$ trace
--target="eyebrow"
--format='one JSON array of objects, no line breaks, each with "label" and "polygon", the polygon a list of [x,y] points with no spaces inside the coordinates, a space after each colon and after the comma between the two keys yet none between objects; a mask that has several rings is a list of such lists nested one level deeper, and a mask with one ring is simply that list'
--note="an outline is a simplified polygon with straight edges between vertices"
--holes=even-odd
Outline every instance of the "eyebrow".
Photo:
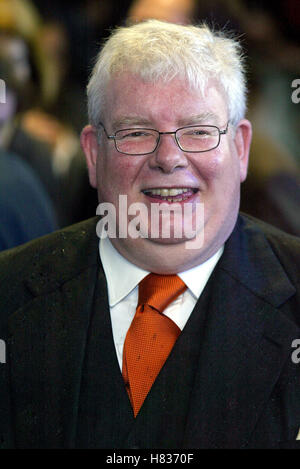
[{"label": "eyebrow", "polygon": [[[210,124],[214,125],[219,123],[219,118],[215,113],[211,112],[206,112],[199,114],[180,119],[177,123],[179,127],[183,126],[187,126],[197,124],[201,125],[202,124]],[[128,126],[135,125],[140,126],[149,126],[153,125],[152,121],[140,116],[123,116],[113,121],[112,125],[113,131],[117,131],[121,127],[125,125]]]},{"label": "eyebrow", "polygon": [[181,126],[187,126],[197,124],[201,125],[202,124],[210,124],[214,125],[219,123],[219,118],[215,113],[211,112],[206,112],[199,114],[190,116],[179,120],[178,123]]},{"label": "eyebrow", "polygon": [[112,123],[112,127],[114,131],[118,130],[121,126],[128,125],[126,126],[135,125],[141,126],[146,125],[151,125],[151,121],[148,120],[139,116],[125,116],[118,119],[117,119]]}]

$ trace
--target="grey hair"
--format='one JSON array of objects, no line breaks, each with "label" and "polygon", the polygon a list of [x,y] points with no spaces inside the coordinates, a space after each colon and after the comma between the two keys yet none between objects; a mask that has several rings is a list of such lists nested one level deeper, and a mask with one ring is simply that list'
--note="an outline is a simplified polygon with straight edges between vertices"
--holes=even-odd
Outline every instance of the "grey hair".
[{"label": "grey hair", "polygon": [[117,28],[105,43],[98,56],[87,87],[89,121],[93,126],[97,127],[101,118],[105,102],[105,91],[110,78],[123,72],[129,72],[148,82],[164,81],[168,82],[175,78],[185,79],[190,87],[203,91],[209,78],[216,79],[223,89],[226,97],[230,122],[234,125],[244,116],[246,109],[246,89],[244,65],[244,60],[241,47],[237,40],[227,36],[222,32],[214,32],[205,24],[198,26],[173,24],[156,20],[149,20],[135,25]]}]

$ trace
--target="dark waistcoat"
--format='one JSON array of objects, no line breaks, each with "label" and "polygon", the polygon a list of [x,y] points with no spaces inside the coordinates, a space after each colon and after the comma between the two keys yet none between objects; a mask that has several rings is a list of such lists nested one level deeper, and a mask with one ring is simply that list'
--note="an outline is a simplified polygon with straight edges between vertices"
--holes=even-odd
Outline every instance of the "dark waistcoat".
[{"label": "dark waistcoat", "polygon": [[183,444],[191,392],[194,384],[195,372],[198,362],[205,322],[205,316],[208,308],[210,287],[208,286],[194,310],[165,364],[150,391],[137,417],[134,419],[128,395],[125,389],[114,346],[109,312],[107,308],[103,308],[103,304],[107,303],[106,294],[98,287],[92,315],[86,352],[80,398],[76,446],[84,448],[180,448]]}]

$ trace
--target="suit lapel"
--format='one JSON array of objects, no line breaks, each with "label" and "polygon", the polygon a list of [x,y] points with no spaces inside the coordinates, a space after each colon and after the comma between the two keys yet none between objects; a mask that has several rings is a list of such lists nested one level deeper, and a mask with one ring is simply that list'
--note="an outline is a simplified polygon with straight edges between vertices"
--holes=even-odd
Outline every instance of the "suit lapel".
[{"label": "suit lapel", "polygon": [[78,431],[76,441],[76,447],[83,448],[120,448],[125,437],[134,423],[133,413],[120,370],[114,344],[108,302],[106,281],[104,272],[100,269],[96,294],[89,331],[82,380],[78,422]]},{"label": "suit lapel", "polygon": [[21,440],[17,443],[24,447],[31,447],[33,439],[38,447],[56,447],[72,445],[76,423],[78,399],[80,387],[81,374],[93,295],[95,272],[95,268],[84,272],[74,279],[64,284],[61,289],[34,299],[25,309],[16,312],[11,319],[10,327],[13,332],[10,342],[12,370],[12,384],[15,391],[14,400],[16,404],[16,428],[20,430]]},{"label": "suit lapel", "polygon": [[73,447],[75,438],[82,369],[98,270],[97,241],[95,233],[95,222],[90,222],[89,230],[85,221],[84,229],[58,234],[61,242],[59,251],[54,241],[55,249],[47,244],[47,255],[36,248],[36,256],[40,255],[43,262],[35,264],[35,251],[32,257],[32,274],[26,278],[27,291],[31,293],[31,300],[26,302],[26,306],[17,310],[10,316],[8,328],[10,337],[7,344],[8,364],[10,368],[13,409],[16,432],[15,436],[17,447]]},{"label": "suit lapel", "polygon": [[184,447],[196,448],[229,447],[242,447],[246,445],[278,379],[281,370],[292,351],[291,346],[292,340],[300,334],[297,326],[283,315],[278,308],[294,294],[294,289],[266,241],[262,236],[242,234],[238,226],[226,246],[223,256],[209,281],[212,292],[209,308],[190,407]]}]

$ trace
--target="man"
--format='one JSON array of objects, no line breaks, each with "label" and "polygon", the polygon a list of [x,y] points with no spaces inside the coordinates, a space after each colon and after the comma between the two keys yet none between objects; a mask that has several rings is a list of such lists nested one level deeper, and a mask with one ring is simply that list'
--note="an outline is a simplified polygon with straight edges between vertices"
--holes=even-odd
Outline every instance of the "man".
[{"label": "man", "polygon": [[100,219],[92,219],[7,253],[1,257],[1,337],[6,343],[6,363],[2,365],[2,441],[4,447],[133,448],[240,448],[274,447],[295,444],[300,425],[300,389],[298,357],[299,321],[299,240],[246,216],[238,216],[240,184],[246,177],[251,134],[251,124],[245,117],[245,86],[239,46],[235,41],[214,33],[206,27],[179,26],[155,20],[116,30],[101,51],[88,86],[90,124],[83,129],[81,140],[87,161],[90,183],[98,190]]}]

